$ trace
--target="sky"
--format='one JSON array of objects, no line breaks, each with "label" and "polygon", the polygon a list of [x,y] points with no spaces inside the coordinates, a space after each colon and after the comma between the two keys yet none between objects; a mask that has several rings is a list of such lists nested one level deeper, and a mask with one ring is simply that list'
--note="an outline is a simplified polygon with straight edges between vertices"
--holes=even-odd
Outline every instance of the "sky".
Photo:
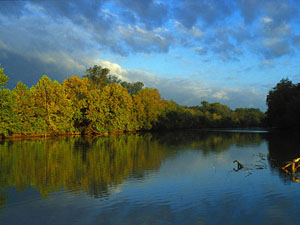
[{"label": "sky", "polygon": [[148,87],[158,89],[162,97],[187,106],[200,105],[203,100],[210,102],[219,102],[227,105],[233,109],[241,107],[254,107],[266,111],[266,95],[283,78],[288,78],[296,83],[300,82],[300,0],[167,0],[163,1],[147,0],[58,0],[6,1],[0,0],[0,63],[9,79],[8,87],[13,88],[19,80],[30,86],[35,85],[42,75],[48,75],[51,79],[60,81],[72,75],[82,76],[87,68],[97,65],[110,69],[111,74],[129,82],[142,81]]}]

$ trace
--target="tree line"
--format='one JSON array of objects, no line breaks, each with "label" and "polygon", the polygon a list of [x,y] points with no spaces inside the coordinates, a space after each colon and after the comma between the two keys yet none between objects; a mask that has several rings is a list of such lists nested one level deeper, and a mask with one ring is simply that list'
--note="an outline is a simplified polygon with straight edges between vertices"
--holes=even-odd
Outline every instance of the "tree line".
[{"label": "tree line", "polygon": [[166,129],[166,130],[173,129],[177,129],[179,128],[184,129],[193,128],[191,129],[212,128],[254,128],[263,127],[265,122],[265,114],[258,109],[254,108],[238,108],[234,110],[230,109],[228,106],[221,104],[217,102],[213,103],[209,103],[206,101],[202,101],[200,106],[196,106],[188,107],[179,105],[173,101],[165,101],[163,113],[159,115],[158,122],[153,125],[154,129],[159,129],[157,130]]},{"label": "tree line", "polygon": [[96,65],[86,70],[84,77],[74,76],[67,78],[61,83],[52,80],[45,75],[35,85],[30,88],[20,81],[12,90],[5,88],[9,78],[4,74],[4,69],[0,67],[0,135],[47,135],[80,133],[85,134],[98,134],[110,132],[124,132],[128,131],[191,128],[260,127],[266,115],[258,109],[250,108],[239,108],[232,111],[228,106],[217,103],[209,103],[202,100],[201,105],[191,107],[181,106],[171,100],[162,99],[157,89],[146,88],[142,82],[129,82],[123,81],[110,74],[110,70]]}]

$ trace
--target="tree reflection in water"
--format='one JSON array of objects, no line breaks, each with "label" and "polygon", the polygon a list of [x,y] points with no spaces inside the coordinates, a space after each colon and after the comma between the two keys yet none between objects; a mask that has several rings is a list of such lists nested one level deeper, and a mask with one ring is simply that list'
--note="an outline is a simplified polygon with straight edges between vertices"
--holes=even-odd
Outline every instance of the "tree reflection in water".
[{"label": "tree reflection in water", "polygon": [[7,200],[6,191],[9,187],[14,187],[20,192],[29,187],[37,189],[45,199],[52,192],[63,190],[74,192],[83,191],[97,198],[109,195],[112,187],[120,184],[129,177],[143,179],[145,174],[159,169],[163,160],[179,151],[190,150],[202,151],[204,157],[211,152],[220,153],[227,150],[233,145],[240,146],[251,146],[259,145],[263,140],[262,135],[255,133],[238,133],[203,131],[190,130],[180,132],[160,133],[139,135],[137,134],[92,138],[73,137],[32,140],[4,141],[0,145],[0,210]]},{"label": "tree reflection in water", "polygon": [[294,170],[287,167],[285,169],[289,162],[293,162],[296,159],[300,157],[300,153],[299,149],[300,143],[300,133],[282,132],[275,132],[268,135],[267,134],[269,154],[268,158],[269,162],[273,171],[277,171],[282,179],[286,182],[292,181],[300,183],[298,176],[300,175],[299,170],[295,169]]}]

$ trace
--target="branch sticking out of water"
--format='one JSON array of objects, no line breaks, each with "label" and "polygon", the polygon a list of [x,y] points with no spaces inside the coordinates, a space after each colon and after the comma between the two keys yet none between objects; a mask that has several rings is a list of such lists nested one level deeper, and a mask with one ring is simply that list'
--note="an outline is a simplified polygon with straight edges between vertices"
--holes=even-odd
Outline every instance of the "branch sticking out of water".
[{"label": "branch sticking out of water", "polygon": [[287,162],[287,164],[281,168],[282,170],[286,171],[287,169],[287,168],[291,167],[291,171],[293,174],[296,173],[297,169],[300,167],[299,160],[300,162],[300,158],[297,158],[292,161]]},{"label": "branch sticking out of water", "polygon": [[234,172],[235,170],[236,172],[244,168],[243,164],[238,161],[239,160],[234,160],[233,163],[237,163],[237,169],[234,168]]}]

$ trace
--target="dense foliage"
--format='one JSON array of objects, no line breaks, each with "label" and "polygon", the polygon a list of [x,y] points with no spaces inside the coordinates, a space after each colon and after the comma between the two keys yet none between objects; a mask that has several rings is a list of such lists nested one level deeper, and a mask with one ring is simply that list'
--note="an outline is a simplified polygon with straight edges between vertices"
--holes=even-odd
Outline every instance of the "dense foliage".
[{"label": "dense foliage", "polygon": [[116,76],[109,75],[109,70],[96,65],[86,70],[86,74],[81,78],[77,76],[73,76],[64,80],[61,85],[58,81],[53,81],[45,75],[40,79],[36,85],[29,88],[20,81],[12,91],[5,88],[8,78],[0,66],[0,135],[45,135],[79,133],[93,134],[142,130],[161,129],[196,128],[215,127],[259,127],[265,115],[260,110],[240,108],[233,111],[228,107],[219,103],[210,103],[203,101],[201,106],[187,107],[180,106],[174,102],[162,99],[157,89],[143,88],[144,84],[140,82],[128,82],[119,80]]},{"label": "dense foliage", "polygon": [[205,101],[202,101],[200,106],[186,107],[179,106],[179,105],[172,101],[166,101],[164,107],[163,113],[159,116],[159,122],[155,124],[155,129],[166,129],[189,128],[247,128],[262,127],[264,124],[265,114],[258,109],[252,108],[238,108],[232,111],[228,106],[217,103],[209,103]]},{"label": "dense foliage", "polygon": [[286,79],[282,79],[273,89],[269,91],[267,98],[267,102],[268,108],[267,112],[268,124],[269,126],[281,128],[300,128],[300,83],[294,85],[290,80]]}]

